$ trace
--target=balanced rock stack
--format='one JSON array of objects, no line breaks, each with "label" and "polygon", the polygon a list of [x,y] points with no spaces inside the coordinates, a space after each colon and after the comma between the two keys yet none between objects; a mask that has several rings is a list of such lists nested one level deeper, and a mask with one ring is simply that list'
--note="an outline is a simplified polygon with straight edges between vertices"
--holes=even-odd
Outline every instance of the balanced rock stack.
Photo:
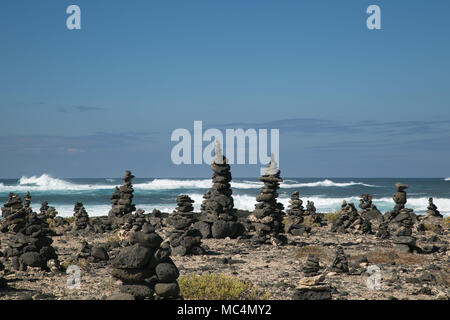
[{"label": "balanced rock stack", "polygon": [[237,217],[232,196],[232,192],[230,183],[232,179],[230,167],[222,153],[220,144],[217,139],[215,142],[215,154],[214,159],[210,167],[213,171],[212,180],[213,182],[211,194],[209,200],[204,202],[204,210],[200,219],[203,223],[196,225],[203,230],[201,234],[208,234],[207,229],[211,230],[210,235],[214,238],[227,238],[225,237],[235,238],[241,235],[245,230],[244,226],[240,223],[236,221]]},{"label": "balanced rock stack", "polygon": [[132,202],[134,189],[133,190],[132,182],[133,176],[130,171],[126,170],[123,179],[122,177],[123,183],[120,188],[116,187],[114,193],[110,198],[111,200],[112,208],[108,214],[114,226],[119,226],[124,224],[128,216],[132,214],[132,212],[136,211],[136,208]]},{"label": "balanced rock stack", "polygon": [[306,205],[306,209],[303,215],[304,216],[304,220],[308,225],[317,224],[322,225],[323,217],[323,215],[316,212],[316,208],[313,201],[308,200]]},{"label": "balanced rock stack", "polygon": [[429,203],[426,214],[427,216],[431,216],[436,217],[443,218],[443,216],[438,210],[437,206],[435,205],[432,197],[430,197],[428,201]]},{"label": "balanced rock stack", "polygon": [[336,251],[336,253],[334,258],[330,267],[330,271],[340,273],[347,273],[349,272],[348,261],[343,249],[340,245]]},{"label": "balanced rock stack", "polygon": [[297,236],[311,231],[310,227],[300,224],[304,221],[303,217],[304,209],[302,205],[303,203],[299,196],[299,192],[293,192],[291,195],[291,199],[289,200],[289,204],[288,208],[286,212],[288,216],[284,225],[284,229],[285,233],[290,233]]},{"label": "balanced rock stack", "polygon": [[143,225],[148,222],[148,220],[143,209],[139,209],[133,214],[127,215],[124,220],[124,224],[121,226],[123,230],[128,231],[139,231],[141,230]]},{"label": "balanced rock stack", "polygon": [[430,197],[428,201],[428,205],[426,213],[426,216],[421,219],[421,223],[424,224],[433,225],[439,227],[441,224],[443,217],[438,210],[437,206],[433,203],[433,198]]},{"label": "balanced rock stack", "polygon": [[375,221],[379,223],[383,221],[383,216],[379,210],[377,208],[372,202],[372,196],[369,194],[362,194],[361,197],[359,205],[360,210],[359,214],[363,217],[370,221]]},{"label": "balanced rock stack", "polygon": [[31,205],[31,196],[29,192],[28,191],[24,198],[23,208],[24,206],[24,208],[27,212],[28,213],[32,212]]},{"label": "balanced rock stack", "polygon": [[161,211],[157,209],[153,209],[148,218],[149,223],[155,228],[158,229],[162,228],[164,226],[163,219],[163,215]]},{"label": "balanced rock stack", "polygon": [[191,227],[197,220],[193,212],[193,205],[194,201],[187,195],[181,195],[176,198],[177,208],[168,218],[166,222],[174,228],[169,235],[169,239],[171,246],[173,255],[178,255],[203,254],[204,251],[201,246],[202,233],[198,230]]},{"label": "balanced rock stack", "polygon": [[177,281],[179,274],[178,269],[170,258],[171,252],[170,246],[167,242],[162,244],[162,238],[154,232],[154,228],[148,224],[144,224],[141,231],[133,232],[130,238],[130,246],[122,248],[112,261],[112,276],[122,281],[122,285],[119,285],[120,294],[113,295],[108,299],[180,299],[179,293],[180,291]]},{"label": "balanced rock stack", "polygon": [[355,206],[353,203],[344,202],[338,218],[333,224],[330,230],[332,232],[342,233],[365,234],[371,233],[372,231],[371,223],[366,219],[359,215]]},{"label": "balanced rock stack", "polygon": [[293,297],[294,300],[330,300],[332,297],[332,289],[329,285],[324,282],[325,276],[319,273],[320,267],[318,258],[310,254],[307,258],[302,270],[303,272],[303,278],[299,280],[299,282]]},{"label": "balanced rock stack", "polygon": [[109,256],[106,249],[105,248],[101,246],[97,246],[95,247],[91,245],[87,242],[83,241],[81,245],[81,248],[77,255],[77,259],[85,259],[89,261],[90,262],[99,263],[97,262],[105,261],[109,260]]},{"label": "balanced rock stack", "polygon": [[208,192],[207,190],[203,196],[204,201],[203,199],[200,209],[201,213],[206,213],[207,211],[207,204],[210,199],[212,195],[212,193],[209,189]]},{"label": "balanced rock stack", "polygon": [[48,219],[54,219],[58,213],[54,207],[51,207],[49,206],[47,201],[43,201],[41,204],[40,212],[38,214],[38,218],[39,218],[45,221]]},{"label": "balanced rock stack", "polygon": [[399,225],[399,227],[394,234],[392,240],[395,245],[395,248],[403,252],[412,252],[416,248],[415,243],[416,245],[416,239],[412,235],[412,228],[414,223],[410,215],[404,212],[400,212],[396,217],[395,220]]},{"label": "balanced rock stack", "polygon": [[12,265],[15,270],[26,270],[28,266],[33,267],[38,267],[45,271],[49,271],[49,260],[53,260],[53,266],[59,266],[56,253],[54,249],[51,245],[53,241],[48,235],[50,234],[49,227],[47,223],[37,217],[37,214],[32,212],[26,216],[24,228],[19,232],[10,238],[8,242],[8,247],[5,252],[5,257],[12,258]]},{"label": "balanced rock stack", "polygon": [[3,205],[2,209],[1,232],[6,233],[6,232],[17,233],[24,230],[25,226],[25,221],[28,211],[23,207],[21,198],[17,195],[13,193],[9,193],[7,202]]},{"label": "balanced rock stack", "polygon": [[393,195],[393,199],[396,204],[393,211],[387,212],[383,219],[389,224],[390,232],[393,236],[392,240],[395,245],[394,247],[399,250],[405,252],[412,252],[415,248],[416,239],[412,235],[412,228],[414,224],[414,218],[415,216],[412,209],[405,208],[405,204],[407,203],[407,196],[405,191],[408,187],[408,185],[400,183],[395,184],[396,191]]},{"label": "balanced rock stack", "polygon": [[85,230],[89,223],[89,217],[82,203],[81,202],[77,202],[74,207],[74,221],[75,227],[74,225],[75,230]]},{"label": "balanced rock stack", "polygon": [[[0,277],[0,289],[2,289],[8,286],[7,281],[3,276],[5,274],[1,274]],[[5,269],[5,268],[2,262],[0,260],[0,271],[4,271]]]},{"label": "balanced rock stack", "polygon": [[280,176],[280,171],[272,153],[271,160],[263,175],[259,177],[259,180],[263,182],[264,186],[260,190],[256,198],[257,203],[253,212],[248,218],[256,230],[256,234],[253,240],[260,243],[269,243],[274,241],[278,245],[282,239],[278,236],[281,230],[284,205],[277,202],[278,195],[277,191],[279,188],[280,184],[283,180]]}]

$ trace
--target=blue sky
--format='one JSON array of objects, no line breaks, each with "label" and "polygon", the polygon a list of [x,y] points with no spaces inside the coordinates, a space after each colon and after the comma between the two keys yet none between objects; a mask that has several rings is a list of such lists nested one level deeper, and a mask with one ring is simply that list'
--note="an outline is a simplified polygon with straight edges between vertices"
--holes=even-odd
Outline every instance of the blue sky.
[{"label": "blue sky", "polygon": [[[0,4],[0,153],[0,177],[9,178],[47,173],[60,177],[116,177],[129,168],[139,177],[203,177],[212,174],[207,165],[175,166],[170,162],[170,133],[177,128],[193,129],[193,120],[203,120],[205,126],[221,128],[229,127],[280,128],[280,154],[282,175],[293,177],[450,177],[450,36],[450,1],[390,1],[333,0],[325,1],[276,0],[110,1],[46,1],[2,0]],[[366,9],[371,3],[381,6],[382,30],[372,31],[366,28]],[[70,31],[66,28],[66,9],[72,3],[81,7],[82,29]],[[259,166],[233,166],[234,176],[258,176]]]}]

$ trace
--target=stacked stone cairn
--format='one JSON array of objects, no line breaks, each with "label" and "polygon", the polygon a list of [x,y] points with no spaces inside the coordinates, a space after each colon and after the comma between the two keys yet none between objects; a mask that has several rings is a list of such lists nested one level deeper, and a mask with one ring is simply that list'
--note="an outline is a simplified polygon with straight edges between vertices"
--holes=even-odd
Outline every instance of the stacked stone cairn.
[{"label": "stacked stone cairn", "polygon": [[293,297],[294,300],[330,300],[332,297],[332,289],[329,285],[324,282],[325,277],[320,271],[319,259],[313,255],[309,254],[302,269],[304,278],[300,279],[297,287]]},{"label": "stacked stone cairn", "polygon": [[[15,270],[20,270],[24,271],[29,267],[37,267],[46,271],[50,270],[49,265],[59,267],[58,257],[54,249],[51,245],[53,240],[48,236],[52,234],[47,223],[39,218],[36,213],[32,212],[25,214],[26,210],[22,205],[22,200],[17,195],[11,194],[6,204],[5,202],[3,213],[4,218],[2,232],[8,232],[14,235],[8,241],[8,246],[4,253],[4,257],[12,259],[12,265]],[[48,262],[53,259],[53,263]]]},{"label": "stacked stone cairn", "polygon": [[161,229],[164,225],[163,219],[163,215],[161,211],[157,209],[153,209],[148,218],[150,224],[156,229]]},{"label": "stacked stone cairn", "polygon": [[390,234],[393,234],[392,240],[395,248],[403,252],[411,252],[416,249],[416,239],[412,235],[412,228],[414,224],[414,220],[415,216],[412,209],[405,208],[405,204],[407,203],[407,195],[405,191],[408,187],[408,185],[401,183],[395,184],[396,191],[393,195],[393,199],[396,205],[393,210],[385,214],[384,220],[388,225]]},{"label": "stacked stone cairn", "polygon": [[128,217],[137,209],[132,202],[134,189],[133,190],[132,182],[133,176],[130,171],[126,170],[123,179],[122,177],[123,183],[120,188],[116,187],[114,192],[110,198],[111,200],[112,208],[108,215],[111,221],[114,226],[122,226],[126,222]]},{"label": "stacked stone cairn", "polygon": [[88,227],[89,223],[89,217],[83,205],[83,203],[79,202],[77,202],[74,206],[74,229],[77,230],[84,230]]},{"label": "stacked stone cairn", "polygon": [[26,216],[30,213],[23,207],[21,198],[17,195],[13,193],[9,193],[8,199],[6,203],[5,202],[2,208],[1,232],[6,233],[6,232],[17,233],[23,231],[25,227]]},{"label": "stacked stone cairn", "polygon": [[141,231],[133,232],[130,238],[130,245],[121,249],[112,261],[112,276],[122,281],[119,287],[120,293],[112,295],[109,300],[144,299],[180,299],[179,293],[180,291],[177,280],[180,273],[170,257],[171,253],[169,242],[162,243],[162,238],[155,232],[153,227],[148,224],[144,224]]},{"label": "stacked stone cairn", "polygon": [[422,233],[424,233],[426,229],[424,225],[430,225],[434,227],[432,228],[435,233],[442,233],[442,228],[441,224],[442,224],[443,217],[438,210],[437,206],[433,203],[433,198],[430,197],[428,201],[428,205],[427,209],[426,214],[425,216],[420,218],[420,223],[417,227],[417,230]]},{"label": "stacked stone cairn", "polygon": [[28,213],[32,212],[31,203],[31,196],[29,192],[28,191],[24,198],[23,206],[27,213]]},{"label": "stacked stone cairn", "polygon": [[143,209],[139,209],[133,214],[127,215],[121,228],[126,231],[139,231],[141,230],[143,225],[148,222],[148,218],[146,217],[145,212]]},{"label": "stacked stone cairn", "polygon": [[50,207],[47,201],[43,201],[41,204],[40,212],[38,213],[38,217],[43,220],[45,221],[48,219],[55,219],[55,218],[58,213],[54,207]]},{"label": "stacked stone cairn", "polygon": [[372,197],[371,195],[366,193],[367,194],[362,194],[361,197],[359,205],[360,210],[359,214],[366,219],[374,223],[374,222],[378,224],[382,222],[383,220],[383,216],[381,213],[373,203],[372,201]]},{"label": "stacked stone cairn", "polygon": [[[2,289],[8,286],[7,281],[3,276],[4,276],[4,272],[0,275],[0,289]],[[2,262],[0,260],[0,271],[4,271],[5,270],[5,268]]]},{"label": "stacked stone cairn", "polygon": [[192,227],[197,220],[193,212],[193,205],[194,201],[187,195],[181,195],[176,198],[177,206],[175,211],[168,217],[167,222],[174,229],[170,231],[169,239],[173,256],[174,255],[182,255],[180,256],[195,254],[201,254],[205,253],[201,245],[202,234],[199,230]]},{"label": "stacked stone cairn", "polygon": [[302,224],[303,220],[304,209],[302,205],[303,201],[300,199],[299,192],[296,191],[291,194],[291,198],[289,201],[289,205],[287,211],[286,209],[287,217],[285,220],[284,229],[285,233],[291,233],[292,235],[299,236],[310,232],[311,228]]},{"label": "stacked stone cairn", "polygon": [[331,227],[330,231],[333,232],[342,233],[363,234],[367,234],[372,232],[371,222],[360,215],[359,216],[357,209],[353,203],[348,203],[344,201],[338,219],[335,220]]},{"label": "stacked stone cairn", "polygon": [[330,271],[340,273],[348,273],[349,271],[347,256],[346,256],[342,247],[338,245],[335,256],[330,267]]},{"label": "stacked stone cairn", "polygon": [[279,188],[280,184],[283,180],[280,176],[280,172],[272,153],[270,163],[265,170],[263,175],[258,179],[264,183],[256,198],[257,203],[253,212],[249,217],[249,219],[255,229],[256,233],[253,239],[255,242],[262,243],[271,243],[280,244],[283,242],[283,238],[278,234],[281,232],[284,206],[281,203],[277,202],[278,195],[277,191]]},{"label": "stacked stone cairn", "polygon": [[207,204],[208,202],[211,198],[212,194],[211,190],[207,190],[203,196],[204,201],[203,199],[201,206],[200,205],[200,210],[202,213],[207,212]]},{"label": "stacked stone cairn", "polygon": [[234,204],[232,196],[232,192],[230,183],[232,179],[230,167],[222,153],[220,144],[216,139],[215,144],[215,152],[214,159],[210,167],[213,171],[212,180],[213,183],[210,198],[204,202],[204,210],[200,218],[200,222],[194,227],[199,229],[204,237],[209,236],[213,238],[237,238],[245,232],[245,228],[241,223],[237,222],[236,209],[234,209]]},{"label": "stacked stone cairn", "polygon": [[90,245],[87,241],[83,241],[81,245],[81,248],[77,255],[77,259],[86,259],[87,261],[96,263],[109,260],[109,256],[106,249],[102,246],[95,246]]},{"label": "stacked stone cairn", "polygon": [[313,201],[308,200],[306,205],[306,209],[303,215],[305,223],[309,225],[317,224],[318,225],[323,225],[323,215],[316,212],[317,211]]}]

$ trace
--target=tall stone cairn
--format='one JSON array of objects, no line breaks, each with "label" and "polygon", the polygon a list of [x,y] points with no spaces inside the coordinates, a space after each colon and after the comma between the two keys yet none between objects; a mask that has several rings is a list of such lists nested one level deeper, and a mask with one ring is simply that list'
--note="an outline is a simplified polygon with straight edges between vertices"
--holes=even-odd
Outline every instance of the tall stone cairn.
[{"label": "tall stone cairn", "polygon": [[257,203],[254,212],[248,217],[255,229],[256,233],[254,240],[261,243],[276,241],[275,239],[279,239],[279,234],[282,227],[282,219],[284,206],[281,203],[277,202],[278,195],[277,191],[279,188],[280,184],[283,180],[280,176],[280,171],[276,162],[274,159],[272,153],[270,164],[265,170],[263,175],[258,178],[264,183],[256,198]]},{"label": "tall stone cairn", "polygon": [[47,201],[43,201],[41,204],[40,211],[38,214],[38,217],[43,220],[52,219],[54,219],[58,213],[54,207],[50,207]]},{"label": "tall stone cairn", "polygon": [[119,286],[120,293],[114,294],[107,299],[112,300],[121,300],[134,299],[138,300],[149,299],[180,299],[180,289],[177,282],[179,275],[178,269],[170,257],[171,251],[169,243],[163,241],[161,237],[157,234],[152,226],[146,223],[143,227],[141,231],[134,232],[130,237],[130,246],[122,248],[112,261],[112,276],[122,282]]},{"label": "tall stone cairn", "polygon": [[207,213],[208,202],[210,199],[212,195],[212,194],[211,190],[207,190],[203,196],[204,201],[203,199],[200,209],[200,212],[203,213]]},{"label": "tall stone cairn", "polygon": [[202,233],[199,230],[192,228],[193,224],[197,221],[197,219],[193,212],[193,205],[194,201],[187,195],[181,195],[176,198],[177,208],[167,219],[167,223],[174,229],[170,231],[169,239],[173,255],[181,255],[181,256],[193,254],[203,254],[204,252],[201,246]]},{"label": "tall stone cairn", "polygon": [[83,203],[79,202],[77,202],[74,206],[74,219],[75,229],[78,230],[85,230],[89,223],[89,217],[83,205]]},{"label": "tall stone cairn", "polygon": [[31,205],[31,196],[29,192],[28,191],[24,198],[23,206],[25,210],[29,213],[30,212],[32,212]]},{"label": "tall stone cairn", "polygon": [[310,232],[311,228],[301,223],[304,221],[303,215],[305,211],[303,207],[303,201],[300,199],[299,192],[296,191],[291,194],[291,198],[289,201],[289,205],[286,211],[287,215],[288,215],[284,225],[284,229],[285,233],[291,233],[292,235],[299,236],[304,234]]},{"label": "tall stone cairn", "polygon": [[23,206],[21,198],[17,195],[13,193],[9,193],[8,200],[4,204],[2,208],[1,233],[2,232],[4,233],[9,232],[14,234],[23,231],[25,227],[25,221],[28,211]]},{"label": "tall stone cairn", "polygon": [[111,200],[112,208],[109,213],[110,218],[115,225],[122,225],[126,220],[126,216],[132,215],[132,212],[136,211],[136,206],[132,203],[134,188],[133,190],[132,182],[133,176],[130,171],[126,170],[123,179],[122,177],[123,183],[120,188],[116,187],[114,193],[110,198]]},{"label": "tall stone cairn", "polygon": [[[222,153],[220,144],[216,139],[215,144],[215,154],[213,162],[210,166],[213,172],[212,179],[213,183],[210,198],[204,201],[202,216],[200,217],[201,223],[198,224],[199,228],[205,229],[210,228],[210,235],[214,238],[227,238],[225,237],[235,238],[241,235],[245,230],[244,226],[240,223],[236,222],[237,218],[232,195],[232,191],[230,183],[232,179],[230,167]],[[209,233],[204,231],[203,233]]]},{"label": "tall stone cairn", "polygon": [[388,223],[390,229],[390,233],[393,234],[392,240],[396,249],[403,252],[412,252],[416,247],[416,239],[412,235],[412,228],[414,224],[414,218],[415,216],[412,209],[405,208],[405,204],[407,203],[407,195],[405,191],[408,187],[408,185],[401,183],[395,183],[396,192],[392,196],[395,203],[395,206],[393,210],[389,212],[384,216],[384,220]]}]

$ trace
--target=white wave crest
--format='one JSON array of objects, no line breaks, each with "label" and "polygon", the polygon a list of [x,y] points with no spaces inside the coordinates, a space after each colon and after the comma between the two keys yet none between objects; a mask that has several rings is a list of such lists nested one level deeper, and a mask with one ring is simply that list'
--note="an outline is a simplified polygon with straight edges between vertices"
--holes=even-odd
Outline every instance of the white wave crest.
[{"label": "white wave crest", "polygon": [[2,183],[0,183],[0,192],[9,192],[20,191],[24,192],[29,191],[81,191],[85,190],[106,189],[110,189],[113,187],[110,185],[98,185],[76,184],[60,179],[54,178],[47,174],[42,174],[41,176],[23,177],[20,178],[17,185],[5,185]]},{"label": "white wave crest", "polygon": [[[55,178],[47,174],[42,174],[41,176],[21,177],[16,185],[5,185],[0,182],[0,192],[52,191],[77,191],[106,190],[113,189],[115,185],[109,184],[79,184],[66,181],[62,179]],[[154,179],[148,182],[134,184],[135,190],[163,190],[186,189],[209,189],[213,186],[211,179],[194,179],[190,180],[170,179]],[[321,187],[347,187],[357,185],[372,187],[377,187],[359,182],[347,182],[339,183],[327,179],[321,181],[306,183],[299,183],[294,180],[287,180],[279,186],[282,188]],[[263,184],[259,181],[231,181],[231,187],[237,189],[259,189]],[[107,179],[108,182],[113,182],[116,180],[111,179]]]},{"label": "white wave crest", "polygon": [[343,182],[341,183],[332,181],[332,180],[325,179],[325,180],[315,182],[305,183],[298,183],[290,184],[282,183],[280,187],[283,188],[287,188],[308,187],[346,187],[358,185],[369,187],[377,187],[376,185],[364,184],[366,183],[350,181],[351,182]]},{"label": "white wave crest", "polygon": [[446,178],[443,180],[447,181],[450,181],[450,177]]}]

